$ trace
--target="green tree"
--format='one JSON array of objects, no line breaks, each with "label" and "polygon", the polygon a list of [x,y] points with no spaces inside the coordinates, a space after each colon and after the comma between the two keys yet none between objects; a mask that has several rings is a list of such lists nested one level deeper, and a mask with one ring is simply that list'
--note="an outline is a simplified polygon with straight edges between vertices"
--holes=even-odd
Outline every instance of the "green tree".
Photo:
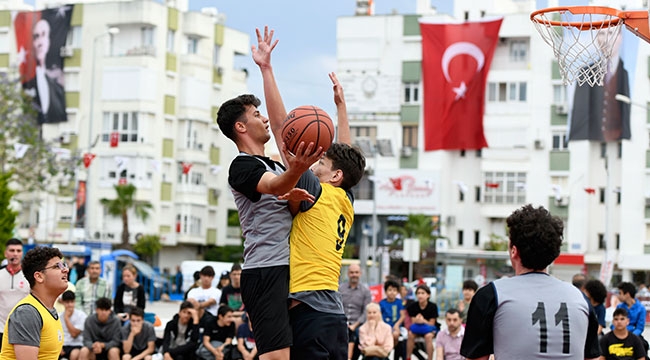
[{"label": "green tree", "polygon": [[136,242],[133,246],[133,250],[146,261],[151,264],[153,259],[153,255],[157,253],[162,249],[162,245],[160,242],[160,236],[155,234],[146,234],[148,235],[143,235],[140,239],[136,239]]},{"label": "green tree", "polygon": [[420,246],[422,251],[426,252],[427,256],[417,263],[414,268],[415,275],[423,276],[431,272],[435,267],[435,240],[440,237],[435,234],[439,227],[439,223],[433,221],[432,217],[424,214],[409,214],[405,223],[401,226],[388,226],[388,234],[397,235],[392,237],[397,239],[393,244],[397,246],[402,246],[404,239],[411,238],[420,240]]},{"label": "green tree", "polygon": [[11,177],[11,173],[7,173],[3,174],[0,174],[0,255],[4,254],[5,245],[7,240],[13,237],[14,230],[18,213],[11,209],[11,200],[15,193],[9,186],[9,182]]},{"label": "green tree", "polygon": [[108,199],[104,198],[100,199],[100,203],[107,209],[109,215],[121,218],[123,226],[121,237],[121,242],[120,247],[124,249],[132,249],[132,247],[129,243],[129,219],[128,212],[132,209],[136,217],[146,221],[149,217],[152,206],[149,202],[134,199],[137,188],[132,184],[127,184],[125,185],[115,185],[114,188],[118,196],[114,199]]},{"label": "green tree", "polygon": [[207,261],[235,262],[239,263],[243,262],[243,246],[225,245],[227,246],[211,246],[205,249],[204,254],[204,260]]},{"label": "green tree", "polygon": [[[42,139],[42,130],[37,120],[37,112],[33,109],[31,99],[22,90],[19,76],[13,71],[0,73],[0,126],[0,173],[9,173],[12,186],[18,194],[22,193],[46,190],[49,184],[60,171],[67,167],[62,167],[52,149],[56,143]],[[16,144],[29,145],[23,156],[17,156]]]}]

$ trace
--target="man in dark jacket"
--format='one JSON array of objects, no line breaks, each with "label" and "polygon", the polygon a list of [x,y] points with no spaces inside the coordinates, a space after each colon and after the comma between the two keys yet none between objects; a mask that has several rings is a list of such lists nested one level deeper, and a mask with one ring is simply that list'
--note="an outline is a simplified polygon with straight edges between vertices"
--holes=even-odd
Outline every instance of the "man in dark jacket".
[{"label": "man in dark jacket", "polygon": [[163,350],[164,360],[191,360],[195,359],[195,351],[198,347],[199,335],[199,318],[198,313],[190,301],[184,301],[180,306],[180,311],[167,323],[164,331],[163,346]]}]

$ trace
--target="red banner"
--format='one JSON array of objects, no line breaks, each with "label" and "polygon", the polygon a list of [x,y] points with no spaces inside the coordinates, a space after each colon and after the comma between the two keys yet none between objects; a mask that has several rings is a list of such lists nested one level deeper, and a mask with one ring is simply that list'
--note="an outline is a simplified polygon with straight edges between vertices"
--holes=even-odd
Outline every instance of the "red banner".
[{"label": "red banner", "polygon": [[424,104],[424,129],[425,151],[439,150],[480,149],[488,146],[483,131],[483,118],[485,103],[485,90],[487,76],[498,39],[498,34],[502,19],[497,20],[448,24],[421,23],[422,45],[422,65]]},{"label": "red banner", "polygon": [[70,28],[70,22],[73,9],[72,5],[58,7],[35,12],[21,12],[16,15],[14,22],[16,41],[17,55],[23,88],[26,94],[32,98],[32,105],[37,110],[39,123],[55,123],[67,121],[64,85],[63,56],[66,52],[61,50],[66,46],[66,38]]},{"label": "red banner", "polygon": [[79,181],[77,190],[76,199],[76,219],[75,228],[84,228],[85,224],[86,208],[86,181]]}]

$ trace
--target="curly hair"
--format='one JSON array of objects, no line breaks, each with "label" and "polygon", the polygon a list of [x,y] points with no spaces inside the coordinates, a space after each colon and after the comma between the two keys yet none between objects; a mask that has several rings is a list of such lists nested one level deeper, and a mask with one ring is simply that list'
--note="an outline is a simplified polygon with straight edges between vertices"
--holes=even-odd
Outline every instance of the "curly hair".
[{"label": "curly hair", "polygon": [[584,286],[584,289],[589,295],[596,303],[601,304],[605,302],[607,295],[607,290],[603,283],[597,279],[593,279],[586,282]]},{"label": "curly hair", "polygon": [[35,286],[34,274],[39,271],[43,271],[47,265],[50,259],[57,257],[62,259],[64,257],[58,248],[38,246],[32,249],[27,252],[22,261],[22,272],[32,288]]},{"label": "curly hair", "polygon": [[515,211],[507,218],[506,222],[509,229],[510,246],[516,246],[520,256],[522,264],[526,268],[534,270],[543,270],[551,264],[559,255],[563,237],[563,231],[564,227],[561,219],[552,215],[549,211],[542,207],[534,208],[530,203]]},{"label": "curly hair", "polygon": [[356,147],[341,143],[333,143],[324,155],[332,161],[332,170],[341,170],[343,174],[343,179],[340,187],[345,190],[349,190],[359,182],[363,176],[366,165],[365,158],[360,149]]},{"label": "curly hair", "polygon": [[236,143],[236,133],[234,129],[236,122],[243,120],[242,117],[249,106],[259,107],[261,103],[260,99],[251,94],[244,94],[223,103],[217,113],[216,121],[222,133],[227,137]]}]

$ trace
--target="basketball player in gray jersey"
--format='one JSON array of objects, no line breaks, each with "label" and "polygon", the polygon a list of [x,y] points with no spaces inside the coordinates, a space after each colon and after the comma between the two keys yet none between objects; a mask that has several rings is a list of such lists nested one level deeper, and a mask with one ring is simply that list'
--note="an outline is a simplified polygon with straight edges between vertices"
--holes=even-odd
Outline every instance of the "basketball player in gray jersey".
[{"label": "basketball player in gray jersey", "polygon": [[554,278],[547,273],[547,267],[559,256],[564,224],[542,207],[536,208],[529,204],[513,212],[507,219],[509,230],[509,254],[516,276],[497,280],[478,290],[469,309],[465,334],[460,353],[468,359],[487,359],[493,353],[498,360],[570,359],[574,360],[599,359],[600,351],[597,336],[598,323],[595,314],[580,291],[571,284]]}]

